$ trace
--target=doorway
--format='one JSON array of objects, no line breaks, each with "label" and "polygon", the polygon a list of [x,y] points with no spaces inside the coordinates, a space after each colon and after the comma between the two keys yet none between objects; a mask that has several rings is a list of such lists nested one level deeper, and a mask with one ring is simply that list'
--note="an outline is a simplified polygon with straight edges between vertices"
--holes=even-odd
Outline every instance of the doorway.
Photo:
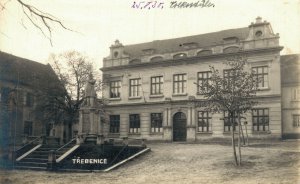
[{"label": "doorway", "polygon": [[173,141],[186,141],[187,133],[187,126],[186,128],[187,121],[186,116],[185,114],[181,112],[177,112],[173,117]]}]

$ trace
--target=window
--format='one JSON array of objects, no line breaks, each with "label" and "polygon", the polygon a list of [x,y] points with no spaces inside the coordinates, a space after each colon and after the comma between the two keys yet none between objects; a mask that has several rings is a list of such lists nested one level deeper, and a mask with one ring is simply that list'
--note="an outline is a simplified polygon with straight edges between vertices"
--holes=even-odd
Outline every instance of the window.
[{"label": "window", "polygon": [[120,123],[120,115],[110,115],[110,133],[119,133]]},{"label": "window", "polygon": [[116,50],[114,53],[114,58],[117,58],[119,54]]},{"label": "window", "polygon": [[32,121],[25,121],[24,124],[24,134],[30,136],[32,135]]},{"label": "window", "polygon": [[156,56],[154,57],[153,57],[149,60],[152,62],[158,61],[162,61],[163,59],[164,58],[160,56]]},{"label": "window", "polygon": [[228,70],[223,70],[223,74],[224,78],[227,82],[228,88],[231,86],[234,81],[235,75],[236,75],[236,71],[231,69],[226,69]]},{"label": "window", "polygon": [[258,37],[262,36],[262,31],[258,30],[260,31],[256,31],[255,36]]},{"label": "window", "polygon": [[34,98],[32,94],[33,93],[27,93],[26,95],[25,104],[26,106],[31,107],[32,107],[34,102]]},{"label": "window", "polygon": [[224,49],[223,48],[223,53],[229,53],[238,52],[239,51],[239,47],[233,46],[229,46],[231,47],[228,47]]},{"label": "window", "polygon": [[163,94],[163,76],[159,76],[155,77],[151,77],[151,95],[156,95]]},{"label": "window", "polygon": [[[229,114],[226,110],[224,113],[224,132],[228,132],[232,131],[232,127],[231,124],[232,117],[229,117]],[[234,120],[234,125],[233,130],[234,132],[237,128],[238,124],[237,115],[235,115]]]},{"label": "window", "polygon": [[120,91],[121,85],[121,81],[113,81],[111,82],[110,83],[110,98],[120,98]]},{"label": "window", "polygon": [[130,115],[129,116],[130,125],[129,128],[129,133],[139,133],[140,131],[140,118],[139,114],[132,114]]},{"label": "window", "polygon": [[292,88],[292,100],[297,101],[295,100],[300,100],[300,88]]},{"label": "window", "polygon": [[300,127],[300,115],[293,115],[293,127]]},{"label": "window", "polygon": [[253,130],[254,131],[268,131],[269,129],[269,110],[264,108],[265,109],[253,109],[252,112]]},{"label": "window", "polygon": [[211,75],[211,71],[207,71],[205,72],[199,72],[198,75],[198,94],[201,90],[201,88],[205,88],[203,89],[207,90],[207,87],[210,81]]},{"label": "window", "polygon": [[[235,37],[225,37],[227,38],[223,38],[223,43],[226,44],[233,44],[239,42],[239,38]],[[230,46],[233,47],[235,46]]]},{"label": "window", "polygon": [[260,88],[268,88],[268,67],[266,66],[262,66],[258,67],[252,67],[252,71],[253,71],[255,76],[254,76],[257,82],[257,87]]},{"label": "window", "polygon": [[198,132],[207,132],[211,131],[211,124],[210,122],[212,118],[210,113],[207,111],[199,111],[198,114]]},{"label": "window", "polygon": [[151,132],[154,133],[162,132],[163,131],[162,128],[162,113],[151,113]]},{"label": "window", "polygon": [[130,97],[138,97],[140,96],[141,86],[140,81],[141,79],[139,78],[137,79],[130,79]]},{"label": "window", "polygon": [[174,59],[185,58],[187,57],[187,54],[185,53],[180,53],[173,56]]},{"label": "window", "polygon": [[187,84],[186,74],[177,74],[173,76],[173,93],[176,94],[182,94],[186,92]]},{"label": "window", "polygon": [[204,56],[211,55],[212,54],[212,50],[201,50],[203,51],[199,51],[197,54],[197,56]]}]

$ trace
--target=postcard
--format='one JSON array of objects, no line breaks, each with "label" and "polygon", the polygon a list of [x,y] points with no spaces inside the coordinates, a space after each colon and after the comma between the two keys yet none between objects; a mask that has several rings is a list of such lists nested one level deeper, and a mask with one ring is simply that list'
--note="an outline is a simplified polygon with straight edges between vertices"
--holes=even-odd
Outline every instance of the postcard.
[{"label": "postcard", "polygon": [[101,183],[110,184],[157,183],[168,184],[179,183],[263,184],[300,183],[300,31],[300,0],[249,0],[245,1],[231,0],[188,0],[184,1],[162,0],[76,0],[72,1],[62,0],[0,0],[0,170],[0,183],[6,184],[19,183]]}]

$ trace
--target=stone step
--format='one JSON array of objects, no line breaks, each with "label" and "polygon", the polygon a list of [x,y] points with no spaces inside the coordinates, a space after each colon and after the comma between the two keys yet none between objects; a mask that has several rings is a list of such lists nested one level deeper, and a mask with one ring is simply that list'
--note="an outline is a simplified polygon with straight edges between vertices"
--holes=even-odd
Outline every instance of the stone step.
[{"label": "stone step", "polygon": [[48,159],[48,154],[46,155],[39,155],[31,154],[26,157],[24,158],[29,158],[42,159]]},{"label": "stone step", "polygon": [[46,150],[44,151],[51,150],[56,150],[60,148],[61,147],[41,147],[37,149],[42,150]]},{"label": "stone step", "polygon": [[31,153],[42,154],[49,154],[50,151],[44,151],[40,150],[36,150],[33,152]]},{"label": "stone step", "polygon": [[27,157],[19,161],[22,162],[34,162],[43,163],[47,163],[48,161],[48,159],[36,158],[27,158]]},{"label": "stone step", "polygon": [[16,162],[16,165],[19,166],[35,167],[43,167],[47,168],[47,163],[43,163],[33,162],[27,162],[19,161],[21,162]]},{"label": "stone step", "polygon": [[[55,151],[61,147],[63,145],[43,145],[31,153],[21,160],[17,162],[15,168],[18,169],[37,170],[46,170],[47,168],[48,157],[51,150],[53,150]],[[56,152],[56,158],[58,158],[68,151],[69,150],[74,146],[77,144],[71,144],[64,147],[60,149],[60,150]]]},{"label": "stone step", "polygon": [[44,171],[48,169],[45,167],[35,167],[21,166],[15,166],[15,169],[29,170]]},{"label": "stone step", "polygon": [[50,154],[47,152],[43,153],[39,153],[33,152],[28,156],[36,157],[34,156],[39,156],[37,157],[42,156],[47,156]]}]

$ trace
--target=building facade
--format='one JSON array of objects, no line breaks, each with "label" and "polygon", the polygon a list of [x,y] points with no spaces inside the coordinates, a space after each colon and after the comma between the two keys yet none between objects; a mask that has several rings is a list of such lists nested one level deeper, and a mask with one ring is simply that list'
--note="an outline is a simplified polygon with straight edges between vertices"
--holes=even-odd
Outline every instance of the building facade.
[{"label": "building facade", "polygon": [[281,75],[282,95],[282,128],[283,138],[300,138],[300,55],[287,55],[281,56]]},{"label": "building facade", "polygon": [[[43,109],[37,110],[37,105],[43,103],[42,95],[37,95],[43,93],[52,85],[59,90],[59,81],[55,73],[49,64],[45,65],[37,62],[22,58],[6,53],[0,51],[0,131],[1,149],[8,149],[9,147],[16,146],[23,144],[29,139],[33,139],[38,136],[45,135],[50,136],[50,132],[51,128],[48,124],[44,122],[42,117]],[[64,127],[60,126],[56,132],[56,136],[63,138]]]},{"label": "building facade", "polygon": [[217,137],[230,137],[230,125],[226,120],[227,112],[213,114],[205,110],[205,98],[200,94],[197,86],[210,78],[209,65],[214,66],[225,75],[227,67],[224,63],[228,57],[237,54],[243,54],[247,56],[247,67],[249,71],[255,70],[258,78],[262,79],[259,84],[260,89],[257,93],[257,100],[259,104],[250,112],[244,115],[248,132],[251,137],[274,137],[278,138],[282,136],[281,109],[280,52],[282,48],[279,44],[279,35],[274,33],[269,22],[264,21],[259,17],[247,27],[185,37],[124,46],[117,40],[110,48],[110,55],[103,59],[103,80],[106,85],[103,91],[103,97],[109,100],[106,110],[109,115],[109,122],[104,125],[105,137],[117,137],[144,138],[148,140],[187,141],[192,141]]}]

